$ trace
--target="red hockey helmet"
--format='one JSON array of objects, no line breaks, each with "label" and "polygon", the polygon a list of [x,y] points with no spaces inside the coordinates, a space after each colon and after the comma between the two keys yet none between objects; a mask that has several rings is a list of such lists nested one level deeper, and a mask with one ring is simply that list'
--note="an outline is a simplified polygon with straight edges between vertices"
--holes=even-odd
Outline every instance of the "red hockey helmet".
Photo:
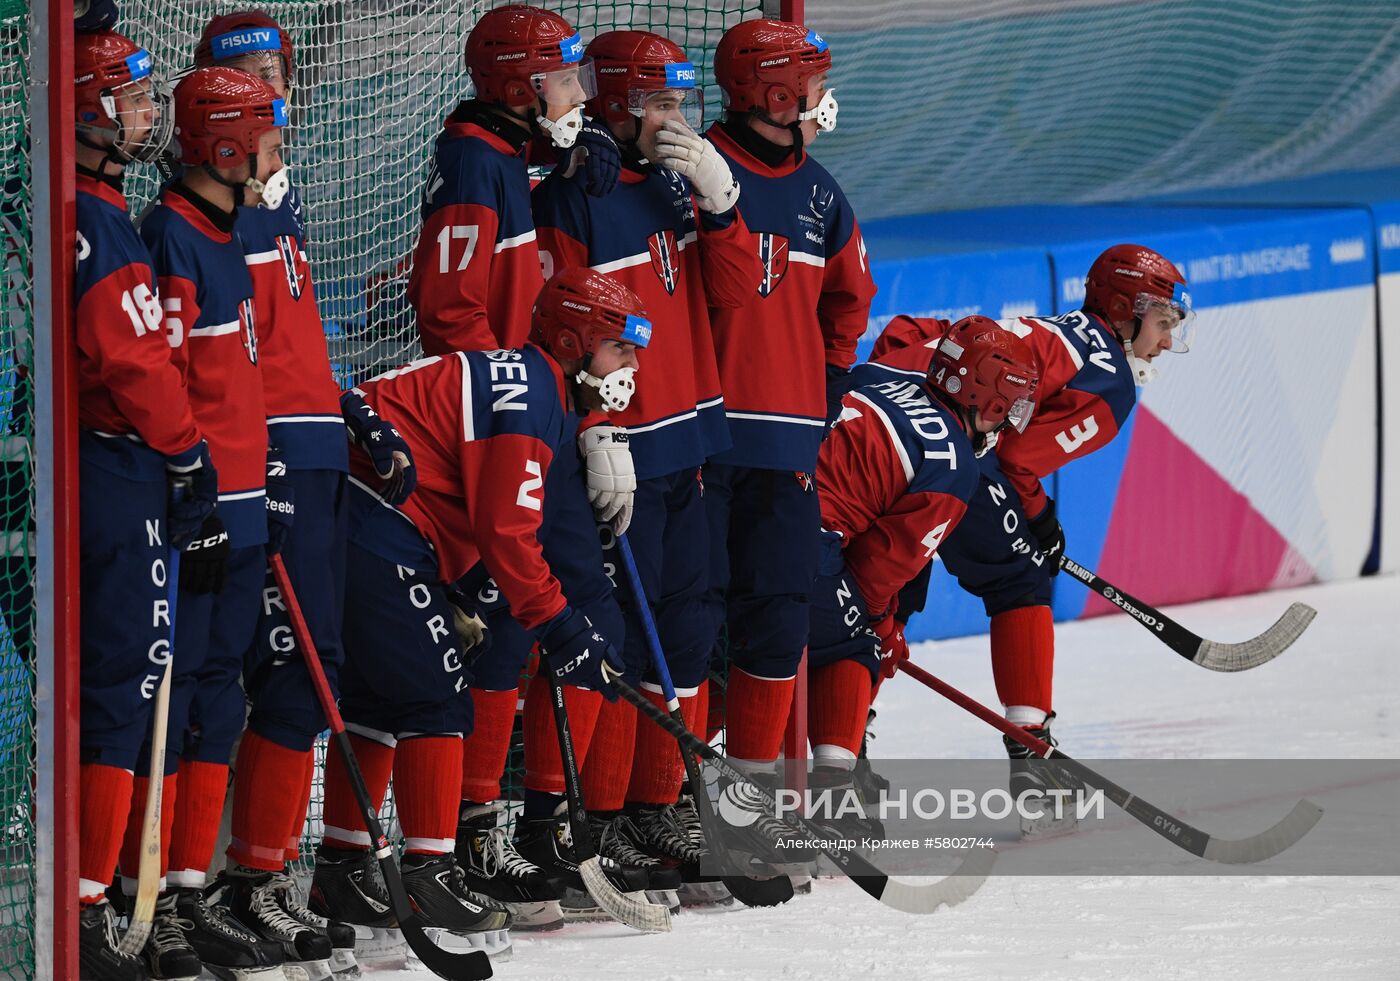
[{"label": "red hockey helmet", "polygon": [[[115,31],[77,34],[74,41],[75,113],[79,140],[89,147],[106,150],[115,160],[153,160],[169,144],[173,123],[169,92],[152,74],[152,58],[146,50]],[[139,127],[147,131],[143,139],[129,142],[129,135]],[[111,144],[94,141],[97,134],[109,136]]]},{"label": "red hockey helmet", "polygon": [[681,97],[680,111],[691,129],[698,131],[703,125],[703,90],[697,86],[698,72],[681,48],[665,36],[645,31],[621,30],[600,34],[587,46],[585,54],[593,64],[598,93],[585,107],[590,115],[616,125],[641,117],[645,111],[648,98],[659,92],[674,92]]},{"label": "red hockey helmet", "polygon": [[1173,331],[1173,350],[1186,350],[1186,330],[1194,316],[1186,280],[1174,264],[1156,251],[1140,245],[1120,244],[1105,250],[1093,263],[1086,278],[1084,308],[1103,317],[1111,323],[1132,321],[1141,317],[1153,304],[1166,306],[1175,311],[1179,319],[1178,329]]},{"label": "red hockey helmet", "polygon": [[293,48],[290,35],[283,31],[274,19],[261,10],[253,9],[213,17],[205,27],[195,50],[195,66],[206,67],[259,52],[278,52],[281,56],[284,82],[291,86],[294,68]]},{"label": "red hockey helmet", "polygon": [[735,112],[759,112],[770,117],[795,107],[802,118],[817,118],[823,129],[835,128],[835,111],[833,99],[829,124],[806,104],[809,79],[832,69],[832,60],[828,44],[819,34],[801,25],[784,21],[760,19],[741,22],[722,35],[715,54],[715,75],[723,93],[725,108]]},{"label": "red hockey helmet", "polygon": [[175,89],[175,129],[180,151],[179,158],[186,165],[228,168],[256,156],[261,135],[266,131],[286,125],[285,103],[267,83],[241,70],[223,67],[196,68],[182,79]]},{"label": "red hockey helmet", "polygon": [[1022,433],[1029,422],[1034,406],[1032,397],[1039,380],[1039,371],[1028,344],[987,317],[969,316],[954,323],[934,351],[928,374],[928,385],[968,410],[979,409],[983,419],[999,428],[1005,423]]},{"label": "red hockey helmet", "polygon": [[621,282],[586,267],[571,267],[554,275],[540,290],[532,314],[531,341],[545,348],[558,359],[578,360],[593,354],[603,340],[614,339],[645,348],[650,341],[652,326],[637,295]]},{"label": "red hockey helmet", "polygon": [[579,35],[564,17],[533,6],[513,4],[492,9],[483,14],[471,31],[465,45],[465,63],[479,99],[512,107],[528,106],[542,96],[548,103],[553,80],[577,73],[577,80],[585,93],[579,102],[587,101],[594,93],[592,73],[584,59],[584,45]]}]

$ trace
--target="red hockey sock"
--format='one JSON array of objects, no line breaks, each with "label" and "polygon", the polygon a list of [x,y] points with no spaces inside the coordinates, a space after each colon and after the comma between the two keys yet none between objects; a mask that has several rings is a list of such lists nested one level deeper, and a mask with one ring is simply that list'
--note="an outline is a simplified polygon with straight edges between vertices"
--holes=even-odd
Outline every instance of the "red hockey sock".
[{"label": "red hockey sock", "polygon": [[229,767],[224,764],[193,761],[181,761],[178,772],[178,791],[169,854],[168,884],[177,887],[202,887],[205,883],[218,838],[228,785]]},{"label": "red hockey sock", "polygon": [[227,854],[236,864],[265,871],[279,871],[284,867],[288,829],[297,816],[304,811],[303,791],[306,762],[313,752],[289,749],[248,729],[242,737],[235,766],[231,836]]},{"label": "red hockey sock", "polygon": [[1049,606],[1031,606],[1005,611],[992,617],[990,637],[993,674],[998,695],[1003,705],[1033,707],[1048,714],[1052,708],[1052,689],[1054,650],[1054,636],[1052,612]]},{"label": "red hockey sock", "polygon": [[411,854],[440,854],[451,852],[454,848],[460,797],[463,740],[459,735],[424,735],[401,740],[396,751],[393,769],[395,797],[400,824],[403,830],[405,852]]},{"label": "red hockey sock", "polygon": [[769,679],[757,677],[731,665],[726,702],[727,726],[727,754],[741,760],[764,763],[775,761],[781,748],[796,679]]},{"label": "red hockey sock", "polygon": [[[537,675],[527,690],[524,721],[525,753],[525,785],[528,789],[556,794],[565,793],[563,770],[547,681]],[[586,762],[588,749],[603,700],[599,692],[564,686],[564,700],[576,757],[580,766]]]},{"label": "red hockey sock", "polygon": [[301,777],[300,806],[293,818],[287,838],[287,844],[285,850],[285,858],[288,863],[297,861],[300,857],[300,848],[301,838],[305,828],[310,799],[312,794],[316,760],[316,752],[314,747],[306,756]]},{"label": "red hockey sock", "polygon": [[516,689],[501,691],[470,688],[474,717],[472,732],[463,740],[460,798],[483,804],[493,802],[500,797],[500,781],[506,764],[515,715],[518,693]]},{"label": "red hockey sock", "polygon": [[[325,775],[324,824],[324,843],[335,848],[369,849],[369,835],[341,753],[333,744],[328,754]],[[395,746],[353,733],[348,737],[376,812],[381,808],[386,794],[395,757]]]},{"label": "red hockey sock", "polygon": [[[149,777],[135,777],[131,792],[131,805],[126,825],[126,832],[121,844],[119,865],[122,871],[123,891],[135,895],[139,865],[146,799],[149,785]],[[176,804],[179,782],[177,774],[170,774],[163,777],[161,808],[161,848],[160,873],[164,878],[169,867],[170,845],[176,810]]]},{"label": "red hockey sock", "polygon": [[812,669],[810,673],[808,700],[809,708],[809,739],[818,762],[854,761],[859,751],[865,730],[872,689],[872,680],[868,668],[853,660],[846,659]]},{"label": "red hockey sock", "polygon": [[[80,765],[79,812],[79,901],[88,904],[100,901],[115,871],[132,802],[133,774],[125,769],[96,763],[88,763]],[[140,803],[144,811],[144,797]]]},{"label": "red hockey sock", "polygon": [[[647,804],[672,804],[677,801],[685,774],[684,764],[675,738],[649,720],[638,722],[635,739],[635,752],[631,780],[627,793],[627,802]],[[696,733],[702,714],[703,686],[696,694],[679,698],[682,717],[688,730]],[[644,688],[642,694],[665,711],[665,699],[661,693]]]},{"label": "red hockey sock", "polygon": [[601,705],[583,770],[582,783],[586,808],[591,811],[616,811],[622,808],[627,798],[628,784],[633,768],[634,735],[637,728],[637,711],[631,704],[620,701]]},{"label": "red hockey sock", "polygon": [[725,728],[725,709],[727,690],[722,690],[713,696],[707,683],[701,690],[703,705],[700,716],[705,722],[705,729],[703,736],[707,743],[712,743],[718,734]]}]

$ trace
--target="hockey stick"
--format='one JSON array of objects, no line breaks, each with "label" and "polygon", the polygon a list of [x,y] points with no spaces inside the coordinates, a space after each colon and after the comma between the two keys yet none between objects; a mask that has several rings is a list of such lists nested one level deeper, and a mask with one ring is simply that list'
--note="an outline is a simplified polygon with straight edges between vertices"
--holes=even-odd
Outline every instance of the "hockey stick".
[{"label": "hockey stick", "polygon": [[159,890],[161,839],[161,817],[169,704],[175,646],[175,627],[180,561],[180,550],[171,546],[167,568],[167,604],[169,640],[165,667],[153,708],[152,739],[140,852],[137,893],[127,929],[119,946],[123,953],[134,956],[143,950],[150,935]]},{"label": "hockey stick", "polygon": [[1159,611],[1105,581],[1094,572],[1062,555],[1060,559],[1061,568],[1158,635],[1165,644],[1187,660],[1213,671],[1234,672],[1250,669],[1275,658],[1295,642],[1316,616],[1316,610],[1305,604],[1294,602],[1275,623],[1256,637],[1237,643],[1224,643],[1205,639],[1182,626]]},{"label": "hockey stick", "polygon": [[1320,807],[1308,800],[1299,801],[1288,815],[1266,830],[1250,837],[1237,840],[1223,840],[1193,827],[1135,795],[944,682],[909,660],[898,666],[904,672],[1023,745],[1042,758],[1056,761],[1062,769],[1090,786],[1101,789],[1109,799],[1135,819],[1180,848],[1205,859],[1223,864],[1248,864],[1263,861],[1287,850],[1311,830],[1323,813]]},{"label": "hockey stick", "polygon": [[589,894],[602,909],[615,919],[635,929],[645,932],[669,932],[672,928],[670,909],[666,906],[636,899],[621,892],[609,881],[602,868],[594,847],[584,807],[575,753],[564,702],[563,690],[548,663],[547,653],[542,652],[541,674],[545,675],[548,681],[566,788],[568,816],[574,858]]},{"label": "hockey stick", "polygon": [[[782,875],[761,879],[749,878],[733,870],[728,850],[723,847],[715,813],[693,754],[679,746],[704,836],[711,855],[720,860],[727,873],[721,876],[721,881],[733,896],[746,906],[776,906],[786,902],[794,896],[791,880]],[[632,593],[646,637],[651,658],[657,673],[670,717],[679,724],[684,725],[679,704],[645,592],[627,536],[624,532],[618,536],[618,545]]]},{"label": "hockey stick", "polygon": [[[798,815],[786,815],[781,819],[803,834],[864,891],[887,906],[910,914],[932,914],[941,906],[959,904],[979,889],[996,858],[994,849],[978,849],[971,851],[951,874],[935,882],[917,885],[892,879],[856,851],[837,849],[831,839],[831,834]],[[688,750],[710,761],[721,775],[736,784],[745,784],[745,794],[759,801],[776,817],[779,812],[773,796],[738,769],[729,760],[619,678],[613,677],[609,682],[638,710],[670,733]]]},{"label": "hockey stick", "polygon": [[292,623],[295,640],[300,649],[319,702],[328,722],[332,740],[341,754],[389,894],[392,910],[408,946],[429,970],[447,981],[483,981],[493,974],[489,956],[481,950],[456,952],[442,949],[430,940],[419,923],[403,884],[394,848],[381,827],[343,721],[281,556],[274,553],[269,561]]}]

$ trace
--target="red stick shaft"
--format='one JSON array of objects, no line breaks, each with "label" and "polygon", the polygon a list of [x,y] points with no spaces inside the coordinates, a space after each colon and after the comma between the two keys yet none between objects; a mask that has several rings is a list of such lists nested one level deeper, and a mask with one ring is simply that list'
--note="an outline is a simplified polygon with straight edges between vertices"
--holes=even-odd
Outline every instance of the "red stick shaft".
[{"label": "red stick shaft", "polygon": [[1039,756],[1048,758],[1054,749],[1046,742],[1032,735],[1025,729],[1013,723],[910,661],[904,661],[899,665],[899,669],[1033,751]]},{"label": "red stick shaft", "polygon": [[275,580],[286,604],[288,613],[292,623],[295,640],[302,650],[305,662],[319,701],[332,733],[344,732],[345,727],[308,628],[281,555],[275,554],[269,557]]}]

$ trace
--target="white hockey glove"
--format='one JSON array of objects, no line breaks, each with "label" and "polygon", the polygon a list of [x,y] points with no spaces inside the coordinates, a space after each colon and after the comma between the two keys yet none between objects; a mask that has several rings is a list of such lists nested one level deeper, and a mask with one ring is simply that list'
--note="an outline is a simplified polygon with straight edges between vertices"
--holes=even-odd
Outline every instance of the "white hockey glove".
[{"label": "white hockey glove", "polygon": [[710,142],[697,135],[682,121],[673,119],[665,122],[657,135],[660,158],[657,162],[659,166],[677,172],[689,179],[694,189],[699,207],[713,214],[721,214],[733,208],[740,194],[740,188],[728,165]]},{"label": "white hockey glove", "polygon": [[620,427],[608,426],[597,426],[585,430],[579,437],[579,447],[583,454],[588,498],[600,523],[609,523],[616,534],[622,534],[630,524],[633,511],[633,501],[637,483],[632,459],[630,454],[628,433]]}]

